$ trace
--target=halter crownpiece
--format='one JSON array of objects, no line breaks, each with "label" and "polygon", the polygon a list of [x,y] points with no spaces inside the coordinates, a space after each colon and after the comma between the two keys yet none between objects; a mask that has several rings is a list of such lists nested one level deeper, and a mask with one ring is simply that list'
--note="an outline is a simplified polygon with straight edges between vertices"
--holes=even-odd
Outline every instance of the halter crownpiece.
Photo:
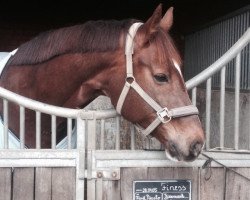
[{"label": "halter crownpiece", "polygon": [[170,121],[171,121],[172,118],[176,118],[181,117],[192,115],[196,115],[200,114],[196,106],[192,105],[185,106],[171,109],[170,110],[166,107],[162,107],[145,92],[136,81],[134,76],[133,75],[133,65],[132,58],[134,46],[133,45],[133,41],[135,36],[138,29],[142,24],[143,23],[133,23],[129,29],[126,39],[125,51],[126,59],[126,74],[127,72],[126,80],[125,84],[118,100],[116,108],[117,111],[120,115],[125,100],[130,89],[131,87],[156,111],[157,116],[155,120],[145,129],[140,128],[140,132],[145,136],[149,136],[152,131],[162,123],[166,123]]}]

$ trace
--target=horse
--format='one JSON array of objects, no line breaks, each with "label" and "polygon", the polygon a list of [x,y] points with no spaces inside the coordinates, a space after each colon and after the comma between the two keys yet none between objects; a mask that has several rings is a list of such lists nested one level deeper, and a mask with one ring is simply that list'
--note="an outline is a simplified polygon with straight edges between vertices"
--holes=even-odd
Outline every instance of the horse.
[{"label": "horse", "polygon": [[[83,108],[97,97],[101,95],[107,95],[116,109],[124,118],[138,126],[144,135],[154,137],[161,142],[165,149],[167,157],[173,160],[182,161],[193,161],[200,153],[204,144],[204,133],[198,115],[197,108],[191,104],[180,68],[182,61],[179,53],[169,33],[173,23],[173,7],[169,8],[163,16],[161,3],[154,11],[151,17],[144,23],[136,19],[88,21],[82,24],[51,30],[40,34],[36,37],[21,45],[13,56],[11,56],[3,70],[0,81],[0,86],[18,94],[38,101],[57,106],[69,108]],[[25,124],[26,130],[25,146],[29,148],[35,148],[35,112],[26,110]],[[42,148],[51,148],[51,118],[43,114],[41,122]],[[19,138],[19,107],[9,104],[9,129]],[[57,120],[57,142],[65,137],[65,120]]]}]

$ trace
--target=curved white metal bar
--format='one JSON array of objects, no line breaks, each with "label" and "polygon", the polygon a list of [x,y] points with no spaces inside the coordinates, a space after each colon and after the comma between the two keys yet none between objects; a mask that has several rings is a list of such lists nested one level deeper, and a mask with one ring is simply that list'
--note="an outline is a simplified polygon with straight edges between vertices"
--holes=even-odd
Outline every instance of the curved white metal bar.
[{"label": "curved white metal bar", "polygon": [[111,118],[117,116],[117,114],[115,110],[114,109],[110,110],[94,111],[87,111],[80,109],[74,109],[64,108],[47,104],[27,98],[5,89],[1,87],[0,88],[0,97],[1,97],[7,100],[15,103],[26,108],[43,113],[67,118],[76,118],[79,116],[83,119],[102,119]]},{"label": "curved white metal bar", "polygon": [[76,118],[77,117],[80,110],[74,109],[63,108],[51,105],[50,105],[40,102],[27,98],[5,89],[1,87],[0,88],[0,95],[1,97],[17,104],[20,106],[22,106],[29,109],[52,115],[56,115],[56,116]]},{"label": "curved white metal bar", "polygon": [[250,42],[250,28],[247,29],[247,30],[242,36],[227,52],[211,65],[200,73],[191,79],[186,82],[186,86],[188,90],[189,90],[197,86],[209,78],[214,74],[220,70],[230,61],[234,58],[235,58],[238,53]]}]

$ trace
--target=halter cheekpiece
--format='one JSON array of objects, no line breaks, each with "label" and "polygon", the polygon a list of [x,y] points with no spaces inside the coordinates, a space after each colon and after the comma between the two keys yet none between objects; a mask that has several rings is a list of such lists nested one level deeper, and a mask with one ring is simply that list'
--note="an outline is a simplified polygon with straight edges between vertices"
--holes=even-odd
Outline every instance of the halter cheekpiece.
[{"label": "halter cheekpiece", "polygon": [[185,106],[171,109],[170,110],[166,107],[162,107],[145,92],[136,81],[135,77],[133,75],[133,63],[132,58],[134,46],[133,45],[133,41],[135,36],[138,29],[142,24],[143,23],[133,23],[129,29],[126,39],[125,53],[126,57],[126,72],[127,74],[125,84],[118,100],[116,108],[117,111],[120,115],[125,100],[128,93],[131,87],[153,108],[156,112],[157,118],[145,129],[140,128],[140,132],[145,136],[150,136],[151,132],[162,123],[168,123],[172,118],[176,118],[181,117],[192,115],[196,115],[200,114],[196,106],[192,105]]}]

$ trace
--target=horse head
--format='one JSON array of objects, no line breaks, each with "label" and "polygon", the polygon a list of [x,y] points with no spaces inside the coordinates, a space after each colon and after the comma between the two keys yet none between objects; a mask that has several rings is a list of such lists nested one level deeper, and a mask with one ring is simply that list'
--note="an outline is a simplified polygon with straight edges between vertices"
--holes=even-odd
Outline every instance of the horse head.
[{"label": "horse head", "polygon": [[127,119],[145,129],[144,133],[158,139],[165,147],[167,157],[173,160],[184,161],[193,161],[200,153],[204,144],[204,135],[198,115],[197,108],[191,105],[191,103],[180,68],[181,64],[180,56],[177,51],[169,34],[173,21],[173,8],[169,9],[162,18],[162,8],[160,4],[156,9],[153,14],[144,24],[139,23],[133,24],[127,35],[123,35],[123,44],[125,46],[125,52],[126,56],[122,55],[123,65],[116,69],[115,75],[112,79],[113,84],[111,86],[113,93],[109,95],[114,105],[116,105],[117,111]]},{"label": "horse head", "polygon": [[[169,9],[163,17],[161,4],[156,9],[151,17],[143,24],[137,20],[111,21],[91,21],[84,24],[54,30],[44,33],[19,47],[15,55],[11,58],[1,76],[0,86],[27,97],[46,103],[71,108],[82,108],[98,96],[102,94],[109,96],[117,111],[125,118],[141,127],[143,135],[156,137],[165,147],[167,155],[172,159],[188,161],[193,160],[198,156],[204,143],[204,136],[198,116],[198,109],[191,104],[180,69],[181,61],[180,57],[169,34],[173,21],[173,8]],[[26,112],[26,139],[25,144],[29,147],[35,147],[35,117],[33,112]],[[51,134],[50,136],[51,119],[46,115],[42,115],[42,127],[43,139],[42,148],[50,147]],[[9,127],[18,137],[19,129],[19,109],[14,105],[10,105],[10,122]],[[58,130],[57,141],[61,140],[66,133]],[[57,121],[58,125],[64,125],[67,121]]]}]

